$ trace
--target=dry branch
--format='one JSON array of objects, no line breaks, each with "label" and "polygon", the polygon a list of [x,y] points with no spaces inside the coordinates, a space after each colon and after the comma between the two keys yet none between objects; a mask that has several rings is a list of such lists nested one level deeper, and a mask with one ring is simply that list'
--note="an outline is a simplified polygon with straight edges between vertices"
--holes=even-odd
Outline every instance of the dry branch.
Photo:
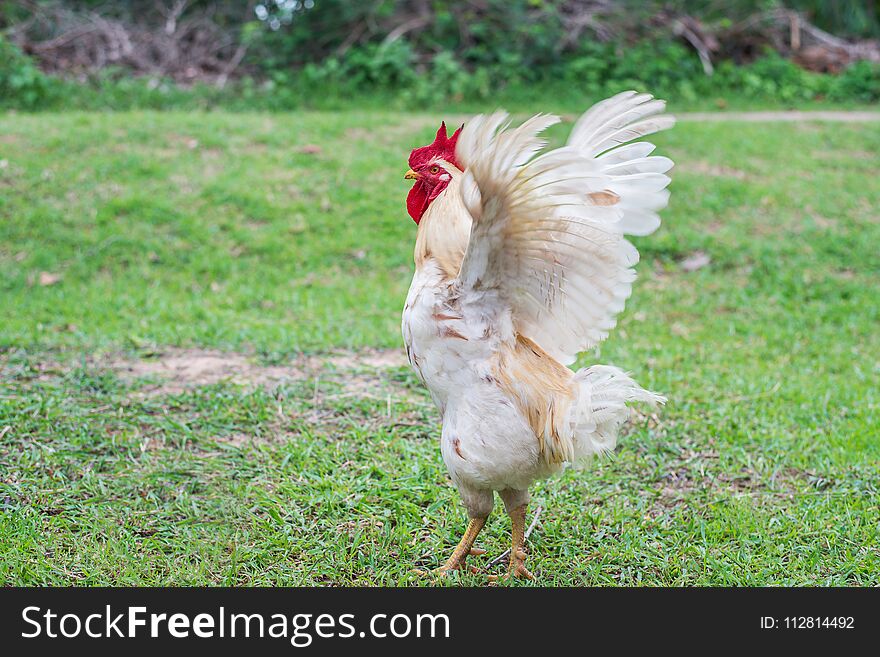
[{"label": "dry branch", "polygon": [[[31,12],[29,18],[10,29],[9,36],[23,51],[35,57],[46,72],[80,75],[91,75],[108,66],[124,67],[135,74],[168,77],[180,82],[214,81],[221,87],[241,65],[248,48],[240,39],[238,27],[223,27],[216,21],[210,8],[193,8],[190,0],[174,0],[170,3],[157,2],[154,15],[146,17],[117,17],[89,10],[71,10],[60,4],[35,5],[29,2],[19,2]],[[242,3],[242,23],[248,16],[250,3]]]}]

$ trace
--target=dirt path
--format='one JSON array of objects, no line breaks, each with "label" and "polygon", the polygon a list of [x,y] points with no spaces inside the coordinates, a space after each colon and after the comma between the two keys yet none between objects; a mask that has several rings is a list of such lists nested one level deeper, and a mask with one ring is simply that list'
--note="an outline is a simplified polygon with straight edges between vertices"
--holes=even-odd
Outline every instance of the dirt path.
[{"label": "dirt path", "polygon": [[682,122],[794,122],[817,121],[855,123],[880,122],[880,111],[796,111],[792,111],[704,112],[695,112],[675,113],[676,118]]}]

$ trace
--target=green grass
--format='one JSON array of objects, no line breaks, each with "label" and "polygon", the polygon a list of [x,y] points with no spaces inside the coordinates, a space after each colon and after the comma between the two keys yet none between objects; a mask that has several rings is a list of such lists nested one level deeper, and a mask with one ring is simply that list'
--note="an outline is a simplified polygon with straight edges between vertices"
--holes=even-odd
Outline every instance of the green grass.
[{"label": "green grass", "polygon": [[[120,363],[151,362],[174,347],[247,353],[256,380],[261,372],[338,350],[401,349],[399,314],[410,278],[414,225],[404,211],[406,157],[411,147],[429,142],[441,116],[376,112],[299,114],[159,113],[0,115],[0,548],[0,584],[423,584],[410,569],[438,565],[457,541],[466,518],[440,458],[436,412],[407,369],[329,366],[261,386],[219,381],[177,388],[159,375],[131,374]],[[878,513],[880,478],[880,257],[880,124],[682,124],[655,140],[675,161],[671,203],[658,234],[636,240],[642,256],[635,293],[611,338],[581,361],[616,364],[671,400],[655,417],[636,419],[613,458],[536,486],[532,499],[545,509],[530,542],[530,565],[540,584],[769,585],[880,584]],[[508,520],[497,510],[480,542],[492,557],[506,548]],[[688,273],[679,263],[698,250],[710,255],[710,265]],[[464,575],[448,583],[483,584],[483,576]]]}]

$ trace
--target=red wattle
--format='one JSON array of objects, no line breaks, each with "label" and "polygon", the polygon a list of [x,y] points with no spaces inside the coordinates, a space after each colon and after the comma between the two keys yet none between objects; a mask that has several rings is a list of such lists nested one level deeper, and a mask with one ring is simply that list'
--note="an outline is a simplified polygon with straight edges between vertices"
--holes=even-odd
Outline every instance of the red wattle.
[{"label": "red wattle", "polygon": [[424,184],[420,181],[416,181],[407,196],[407,210],[409,214],[418,225],[429,203],[429,194]]}]

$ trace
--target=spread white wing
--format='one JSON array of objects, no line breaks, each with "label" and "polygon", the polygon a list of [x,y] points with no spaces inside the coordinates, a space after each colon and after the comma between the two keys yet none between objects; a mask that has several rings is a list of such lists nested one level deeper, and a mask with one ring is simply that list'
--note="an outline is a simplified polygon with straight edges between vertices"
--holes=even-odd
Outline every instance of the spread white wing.
[{"label": "spread white wing", "polygon": [[565,365],[572,363],[579,352],[592,347],[607,336],[630,293],[639,253],[623,235],[647,235],[659,227],[658,211],[667,205],[669,177],[664,174],[673,166],[668,157],[652,156],[653,144],[630,141],[673,126],[674,118],[663,114],[665,103],[647,94],[624,92],[595,105],[577,121],[566,146],[537,155],[546,144],[537,135],[560,120],[556,116],[537,115],[517,128],[510,128],[505,112],[478,116],[464,126],[455,154],[465,168],[462,189],[463,199],[473,219],[469,245],[458,277],[464,289],[494,291],[500,303],[510,306],[515,328]]}]

